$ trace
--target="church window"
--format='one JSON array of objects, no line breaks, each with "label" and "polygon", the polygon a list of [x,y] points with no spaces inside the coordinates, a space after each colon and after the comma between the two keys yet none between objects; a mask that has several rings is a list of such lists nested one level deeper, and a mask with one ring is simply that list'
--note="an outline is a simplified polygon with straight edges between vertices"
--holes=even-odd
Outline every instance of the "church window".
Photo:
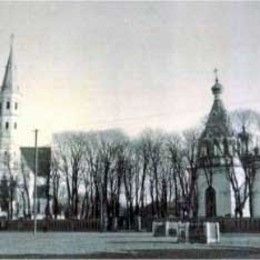
[{"label": "church window", "polygon": [[17,123],[15,121],[14,125],[14,129],[17,129]]},{"label": "church window", "polygon": [[213,187],[211,186],[210,186],[206,189],[205,193],[206,211],[206,217],[216,217],[216,193]]},{"label": "church window", "polygon": [[19,109],[18,108],[18,104],[19,103],[15,102],[15,110]]},{"label": "church window", "polygon": [[0,101],[0,114],[2,111],[2,103]]},{"label": "church window", "polygon": [[6,109],[10,109],[10,102],[8,100],[6,104]]},{"label": "church window", "polygon": [[6,122],[5,124],[5,128],[8,129],[9,127],[9,122]]}]

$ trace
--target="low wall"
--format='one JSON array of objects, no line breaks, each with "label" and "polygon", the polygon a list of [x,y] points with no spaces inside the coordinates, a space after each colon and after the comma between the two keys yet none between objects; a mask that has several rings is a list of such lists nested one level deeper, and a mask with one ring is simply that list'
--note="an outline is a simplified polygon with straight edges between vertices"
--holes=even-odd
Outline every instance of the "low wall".
[{"label": "low wall", "polygon": [[[99,231],[99,221],[97,220],[37,220],[37,230],[41,231],[45,231],[68,232],[74,231],[75,232],[85,232],[89,231],[90,232]],[[33,220],[14,220],[10,221],[4,220],[0,220],[0,230],[4,231],[33,231],[34,227],[34,223]]]},{"label": "low wall", "polygon": [[[220,232],[225,233],[235,232],[250,233],[260,233],[260,218],[243,218],[239,219],[231,218],[215,218],[209,219],[202,218],[198,219],[194,219],[190,221],[199,222],[219,222],[220,228]],[[152,218],[146,218],[142,220],[142,228],[150,232],[152,231],[152,223],[154,219]],[[165,221],[169,219],[167,219],[161,219],[157,221]],[[178,221],[181,219],[174,219],[174,221]]]},{"label": "low wall", "polygon": [[220,223],[220,231],[224,233],[231,232],[257,233],[259,232],[260,234],[260,220],[258,217],[257,219],[251,218],[253,219],[247,218],[236,219],[228,218],[224,218],[216,220]]},{"label": "low wall", "polygon": [[[68,232],[72,231],[79,232],[91,232],[100,231],[100,223],[98,219],[96,220],[37,220],[37,229],[40,231],[45,231]],[[254,233],[260,233],[260,218],[256,218],[252,219],[248,218],[237,219],[231,218],[215,218],[213,219],[197,219],[191,221],[200,222],[206,221],[209,222],[219,222],[220,228],[220,232],[225,233],[235,232]],[[0,231],[33,231],[33,220],[14,220],[10,221],[6,220],[0,220]],[[141,220],[142,224],[142,230],[145,231],[152,232],[152,226],[153,218],[144,218]],[[119,231],[124,230],[128,230],[130,228],[119,225],[118,228]],[[136,231],[137,228],[134,224],[131,228],[131,231]],[[165,221],[169,219],[155,219],[158,221]],[[178,221],[181,219],[174,219],[174,221]]]}]

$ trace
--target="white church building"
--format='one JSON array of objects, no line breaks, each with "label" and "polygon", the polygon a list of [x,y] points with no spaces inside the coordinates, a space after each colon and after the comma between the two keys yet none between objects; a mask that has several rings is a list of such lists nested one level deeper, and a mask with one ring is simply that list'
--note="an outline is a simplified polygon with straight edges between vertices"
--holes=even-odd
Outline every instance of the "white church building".
[{"label": "white church building", "polygon": [[[248,176],[245,172],[242,166],[241,156],[238,155],[242,146],[243,148],[243,143],[239,143],[237,138],[234,133],[226,110],[223,104],[221,97],[223,87],[219,82],[217,76],[215,83],[211,88],[214,98],[213,105],[209,114],[204,130],[201,135],[199,142],[198,171],[198,217],[234,217],[241,214],[244,217],[250,217],[249,204],[248,189],[245,184]],[[252,171],[250,174],[254,174],[254,179],[252,193],[252,213],[253,217],[260,217],[260,158],[259,154],[253,154],[249,154]],[[238,206],[240,204],[240,213]]]},{"label": "white church building", "polygon": [[[16,183],[16,188],[12,195],[13,205],[13,217],[18,216],[22,216],[22,214],[29,214],[28,209],[33,210],[33,197],[34,187],[33,183],[34,175],[34,147],[21,147],[19,143],[19,124],[21,100],[22,96],[18,85],[15,78],[15,70],[13,50],[13,36],[11,36],[10,52],[5,70],[2,84],[0,90],[0,180],[6,178],[9,186],[12,181]],[[50,174],[50,147],[39,147],[39,176],[37,183],[38,191],[37,210],[40,216],[41,215],[45,214],[46,202],[46,195],[48,191],[45,192],[47,176]],[[3,202],[1,197],[0,202],[0,214],[3,213]]]}]

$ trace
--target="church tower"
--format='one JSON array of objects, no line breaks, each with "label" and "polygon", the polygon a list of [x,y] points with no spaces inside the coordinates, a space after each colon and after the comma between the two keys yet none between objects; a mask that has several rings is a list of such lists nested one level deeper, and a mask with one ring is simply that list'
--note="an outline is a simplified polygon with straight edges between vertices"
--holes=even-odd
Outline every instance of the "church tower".
[{"label": "church tower", "polygon": [[[245,181],[245,174],[237,155],[237,142],[235,137],[225,108],[221,99],[221,95],[223,90],[223,86],[219,82],[217,75],[216,76],[215,83],[211,88],[214,100],[204,131],[203,131],[199,141],[198,162],[198,215],[202,217],[235,216],[237,212],[237,196],[238,194],[236,188],[243,190],[243,185]],[[243,211],[243,216],[249,216],[248,200],[245,200]],[[243,199],[241,194],[240,199]]]},{"label": "church tower", "polygon": [[8,56],[7,64],[5,69],[4,76],[0,92],[0,179],[5,175],[7,178],[11,173],[14,177],[16,175],[19,169],[20,152],[20,148],[18,142],[18,137],[17,132],[19,128],[19,124],[18,119],[19,119],[20,103],[21,94],[15,80],[15,69],[13,53],[13,40],[14,36],[12,34],[11,39],[9,57]]}]

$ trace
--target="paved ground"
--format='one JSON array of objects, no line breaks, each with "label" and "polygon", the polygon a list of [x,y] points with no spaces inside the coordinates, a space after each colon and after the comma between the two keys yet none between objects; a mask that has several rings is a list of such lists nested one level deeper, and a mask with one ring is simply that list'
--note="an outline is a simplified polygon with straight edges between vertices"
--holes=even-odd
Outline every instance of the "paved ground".
[{"label": "paved ground", "polygon": [[154,238],[151,233],[57,233],[52,232],[46,233],[38,233],[35,238],[32,233],[0,232],[0,258],[10,258],[14,257],[29,258],[88,258],[92,257],[99,258],[189,258],[260,258],[260,234],[222,234],[220,243],[213,245],[182,243],[173,243],[171,238]]}]

